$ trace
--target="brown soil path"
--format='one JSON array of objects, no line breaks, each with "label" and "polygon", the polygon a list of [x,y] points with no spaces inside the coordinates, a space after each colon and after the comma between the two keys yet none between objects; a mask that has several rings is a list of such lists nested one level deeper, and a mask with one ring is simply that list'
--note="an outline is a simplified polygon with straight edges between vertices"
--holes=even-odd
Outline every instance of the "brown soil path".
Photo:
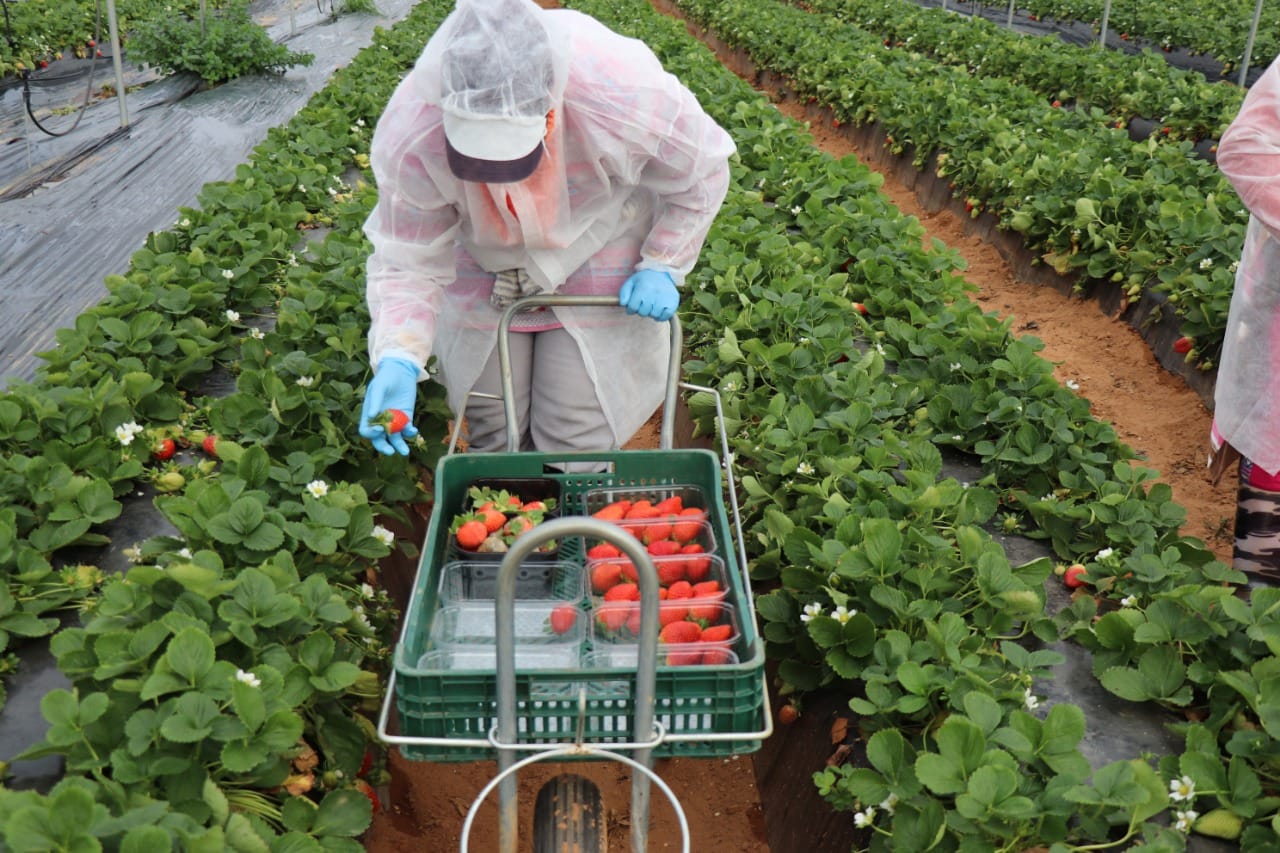
[{"label": "brown soil path", "polygon": [[[1020,281],[997,249],[973,234],[970,220],[947,209],[931,214],[918,203],[915,193],[887,172],[882,191],[903,213],[917,217],[927,229],[927,240],[937,239],[958,251],[967,262],[962,275],[979,288],[973,298],[997,315],[1014,318],[1014,331],[1039,337],[1046,345],[1040,355],[1054,363],[1058,380],[1075,382],[1097,418],[1112,423],[1121,439],[1135,449],[1173,490],[1175,500],[1188,510],[1184,533],[1204,540],[1223,560],[1229,557],[1234,503],[1234,480],[1212,487],[1205,478],[1205,443],[1211,416],[1198,396],[1179,378],[1162,368],[1138,333],[1124,321],[1105,315],[1096,304],[1065,296],[1057,290]],[[366,836],[366,849],[380,853],[408,850],[457,851],[461,826],[475,794],[497,773],[495,763],[443,764],[407,762],[393,754],[390,802]],[[692,849],[759,853],[769,850],[750,758],[659,761],[656,769],[680,798],[694,833]],[[601,786],[615,840],[623,844],[628,832],[629,772],[620,765],[592,763],[574,767]],[[678,849],[679,834],[672,813],[655,790],[652,809],[651,850]],[[819,147],[836,157],[863,155],[844,133],[830,126],[829,119],[809,126]],[[531,826],[532,801],[543,781],[560,768],[544,766],[520,773],[521,826]],[[471,836],[471,850],[488,851],[496,849],[496,793],[481,811]],[[780,110],[793,119],[805,122],[811,112],[778,92],[769,92]],[[657,446],[656,420],[628,446],[649,449]],[[539,0],[544,6],[555,6],[554,0]]]}]

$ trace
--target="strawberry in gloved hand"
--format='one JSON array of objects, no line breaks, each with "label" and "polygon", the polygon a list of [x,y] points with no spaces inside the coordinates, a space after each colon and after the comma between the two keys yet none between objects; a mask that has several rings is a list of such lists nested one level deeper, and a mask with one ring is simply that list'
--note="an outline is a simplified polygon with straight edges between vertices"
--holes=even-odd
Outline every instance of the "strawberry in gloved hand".
[{"label": "strawberry in gloved hand", "polygon": [[679,303],[679,292],[669,273],[646,269],[635,272],[624,282],[619,292],[619,304],[625,307],[628,314],[638,314],[662,322],[668,321],[674,316]]},{"label": "strawberry in gloved hand", "polygon": [[[417,366],[405,359],[397,357],[384,357],[379,363],[377,370],[367,387],[359,424],[359,434],[371,441],[375,450],[385,455],[408,455],[409,449],[406,440],[415,438],[419,432],[412,422],[412,414],[415,403],[419,370]],[[381,415],[388,410],[399,410],[408,419],[399,430],[388,430],[389,424],[383,425]]]}]

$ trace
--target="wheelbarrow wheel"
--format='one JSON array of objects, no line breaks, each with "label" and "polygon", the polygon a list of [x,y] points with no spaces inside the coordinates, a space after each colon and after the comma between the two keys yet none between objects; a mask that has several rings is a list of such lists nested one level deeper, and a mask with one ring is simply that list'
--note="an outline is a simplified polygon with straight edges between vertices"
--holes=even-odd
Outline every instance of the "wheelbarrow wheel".
[{"label": "wheelbarrow wheel", "polygon": [[605,813],[599,788],[589,780],[576,774],[561,774],[546,782],[539,791],[535,805],[533,853],[605,853],[607,847]]}]

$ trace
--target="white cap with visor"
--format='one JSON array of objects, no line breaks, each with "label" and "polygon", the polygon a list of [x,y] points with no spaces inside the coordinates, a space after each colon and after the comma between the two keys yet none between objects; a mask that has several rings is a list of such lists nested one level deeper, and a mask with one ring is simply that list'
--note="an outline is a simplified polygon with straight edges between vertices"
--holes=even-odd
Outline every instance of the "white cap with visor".
[{"label": "white cap with visor", "polygon": [[555,84],[555,60],[548,32],[539,19],[541,10],[529,0],[459,0],[441,49],[440,97],[450,170],[461,180],[510,184],[528,178],[541,160],[548,113],[552,109]]}]

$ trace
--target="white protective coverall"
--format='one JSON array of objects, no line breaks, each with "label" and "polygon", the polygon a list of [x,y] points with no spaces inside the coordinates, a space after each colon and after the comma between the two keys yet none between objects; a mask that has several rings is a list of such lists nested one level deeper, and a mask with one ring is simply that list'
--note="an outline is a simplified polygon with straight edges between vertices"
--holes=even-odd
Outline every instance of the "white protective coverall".
[{"label": "white protective coverall", "polygon": [[[497,310],[488,302],[495,272],[521,268],[541,290],[570,294],[617,294],[623,282],[638,268],[668,272],[679,287],[693,266],[727,190],[733,142],[644,43],[618,35],[587,15],[567,10],[542,10],[529,0],[495,0],[531,6],[552,44],[556,78],[550,95],[556,112],[538,169],[523,182],[497,185],[458,180],[447,166],[441,106],[441,48],[460,15],[456,9],[430,39],[416,65],[397,88],[377,126],[370,155],[380,197],[364,228],[374,248],[368,262],[369,352],[374,366],[385,356],[399,356],[423,368],[434,353],[452,411],[459,412],[496,345]],[[555,308],[555,317],[577,342],[618,447],[630,438],[661,403],[669,351],[668,325],[615,308]]]}]

